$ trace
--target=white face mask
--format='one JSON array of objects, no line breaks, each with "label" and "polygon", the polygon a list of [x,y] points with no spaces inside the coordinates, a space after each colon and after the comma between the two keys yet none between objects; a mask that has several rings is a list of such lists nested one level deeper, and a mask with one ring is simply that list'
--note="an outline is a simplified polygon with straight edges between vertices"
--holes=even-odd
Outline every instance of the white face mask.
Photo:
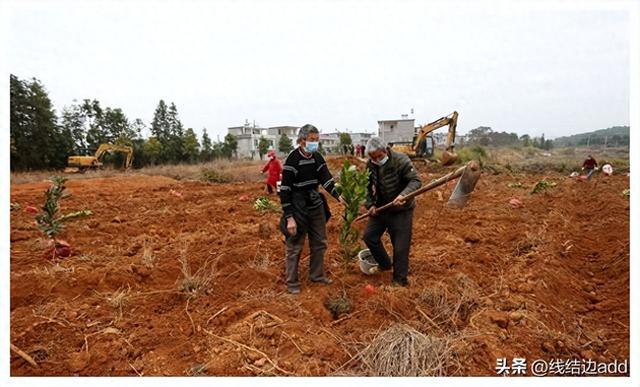
[{"label": "white face mask", "polygon": [[379,166],[383,166],[388,160],[389,159],[388,155],[385,155],[383,158],[378,161],[373,161],[372,159],[372,163]]}]

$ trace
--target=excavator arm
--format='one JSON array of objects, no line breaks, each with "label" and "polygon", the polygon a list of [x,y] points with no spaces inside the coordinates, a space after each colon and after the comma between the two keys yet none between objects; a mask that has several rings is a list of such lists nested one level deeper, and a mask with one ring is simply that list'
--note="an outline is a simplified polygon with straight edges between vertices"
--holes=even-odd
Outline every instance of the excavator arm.
[{"label": "excavator arm", "polygon": [[424,141],[430,133],[444,126],[449,125],[446,146],[442,161],[444,165],[448,165],[454,162],[458,158],[454,151],[454,146],[457,123],[458,115],[457,111],[455,111],[449,115],[422,126],[417,135],[413,149],[418,154],[420,154]]},{"label": "excavator arm", "polygon": [[120,152],[125,155],[125,159],[124,168],[127,169],[131,166],[133,159],[133,148],[129,146],[118,145],[110,144],[101,144],[95,153],[95,157],[98,161],[106,153],[116,152]]}]

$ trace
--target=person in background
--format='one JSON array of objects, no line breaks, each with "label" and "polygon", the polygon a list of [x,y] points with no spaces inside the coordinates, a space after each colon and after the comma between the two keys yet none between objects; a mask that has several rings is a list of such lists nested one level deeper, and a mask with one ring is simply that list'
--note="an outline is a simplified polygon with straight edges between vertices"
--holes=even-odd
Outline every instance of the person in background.
[{"label": "person in background", "polygon": [[277,182],[281,180],[282,167],[280,161],[277,159],[275,151],[271,150],[267,153],[267,157],[269,160],[266,165],[262,169],[262,173],[268,172],[265,190],[267,194],[273,194],[276,190]]},{"label": "person in background", "polygon": [[591,178],[593,174],[598,168],[598,164],[596,160],[590,155],[589,154],[587,158],[583,163],[582,170],[587,172],[587,179],[591,179]]},{"label": "person in background", "polygon": [[[408,156],[390,149],[377,137],[372,137],[366,145],[366,152],[369,158],[367,165],[370,173],[365,206],[368,210],[370,217],[363,236],[364,241],[382,271],[393,269],[393,286],[408,286],[409,255],[412,236],[412,225],[414,208],[416,204],[414,197],[406,201],[405,196],[419,188],[422,184],[416,171]],[[393,248],[393,263],[380,239],[386,230],[389,234]],[[395,205],[383,213],[378,214],[376,209],[391,202]]]},{"label": "person in background", "polygon": [[292,294],[300,294],[301,286],[298,275],[298,264],[307,234],[309,239],[310,255],[309,281],[327,285],[333,282],[326,276],[323,266],[325,252],[327,248],[326,223],[331,214],[325,198],[319,191],[319,185],[338,201],[340,197],[335,187],[334,180],[322,155],[318,152],[319,146],[319,130],[312,125],[308,124],[300,128],[298,135],[298,147],[288,155],[284,164],[280,195],[283,213],[280,223],[280,229],[286,237],[286,255],[285,259],[286,281],[288,292]]}]

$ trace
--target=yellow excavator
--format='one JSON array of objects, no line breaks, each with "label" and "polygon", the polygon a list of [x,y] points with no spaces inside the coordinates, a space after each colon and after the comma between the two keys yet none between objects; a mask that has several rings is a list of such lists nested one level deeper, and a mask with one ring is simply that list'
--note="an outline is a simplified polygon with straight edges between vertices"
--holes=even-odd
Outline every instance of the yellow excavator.
[{"label": "yellow excavator", "polygon": [[87,170],[94,170],[103,167],[103,163],[101,160],[105,153],[119,152],[124,154],[125,158],[123,165],[124,170],[131,168],[133,160],[133,148],[129,146],[110,144],[101,144],[98,148],[94,156],[68,156],[68,165],[64,172],[67,173],[85,172]]},{"label": "yellow excavator", "polygon": [[431,133],[440,128],[447,125],[449,126],[445,148],[440,160],[443,165],[449,165],[454,163],[458,157],[454,150],[454,146],[457,123],[458,115],[457,111],[454,112],[444,117],[438,119],[432,122],[421,126],[414,137],[413,142],[396,142],[389,145],[395,150],[407,154],[413,159],[426,160],[433,156],[435,148],[435,143]]}]

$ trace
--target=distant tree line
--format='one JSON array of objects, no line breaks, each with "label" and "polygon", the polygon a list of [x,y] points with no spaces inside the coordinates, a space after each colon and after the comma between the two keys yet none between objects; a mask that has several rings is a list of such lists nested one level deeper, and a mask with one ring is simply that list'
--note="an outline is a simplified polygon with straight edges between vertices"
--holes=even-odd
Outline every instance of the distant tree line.
[{"label": "distant tree line", "polygon": [[554,148],[592,146],[623,147],[628,147],[630,143],[630,126],[617,126],[586,133],[582,133],[564,137],[560,137],[553,140],[545,138],[544,134],[540,137],[532,137],[527,134],[519,136],[515,133],[499,132],[493,131],[491,127],[481,126],[470,131],[467,136],[467,143],[486,146],[513,146],[532,147],[547,150]]},{"label": "distant tree line", "polygon": [[[129,120],[121,109],[102,106],[98,100],[85,99],[79,103],[75,101],[69,106],[65,106],[58,117],[45,88],[38,79],[22,80],[14,75],[10,75],[10,166],[12,171],[17,171],[65,168],[69,155],[93,155],[101,143],[109,143],[132,146],[134,150],[134,168],[148,165],[204,162],[219,158],[231,158],[236,156],[238,144],[236,137],[228,133],[223,142],[212,142],[205,127],[200,141],[192,128],[185,129],[179,119],[176,105],[172,102],[169,106],[162,99],[158,103],[149,129],[152,135],[148,138],[144,138],[142,133],[147,127],[141,119]],[[120,155],[110,155],[110,160],[116,163],[121,162]]]},{"label": "distant tree line", "polygon": [[554,144],[558,147],[569,147],[592,146],[622,147],[629,147],[630,143],[630,126],[615,126],[606,129],[602,129],[587,133],[582,133],[558,138],[554,140]]},{"label": "distant tree line", "polygon": [[546,139],[543,133],[541,137],[532,137],[527,134],[520,136],[516,133],[508,133],[504,131],[500,132],[495,131],[490,127],[481,126],[470,131],[467,135],[467,143],[472,144],[486,146],[494,146],[498,147],[503,146],[532,147],[547,150],[553,149],[554,145],[553,140]]}]

